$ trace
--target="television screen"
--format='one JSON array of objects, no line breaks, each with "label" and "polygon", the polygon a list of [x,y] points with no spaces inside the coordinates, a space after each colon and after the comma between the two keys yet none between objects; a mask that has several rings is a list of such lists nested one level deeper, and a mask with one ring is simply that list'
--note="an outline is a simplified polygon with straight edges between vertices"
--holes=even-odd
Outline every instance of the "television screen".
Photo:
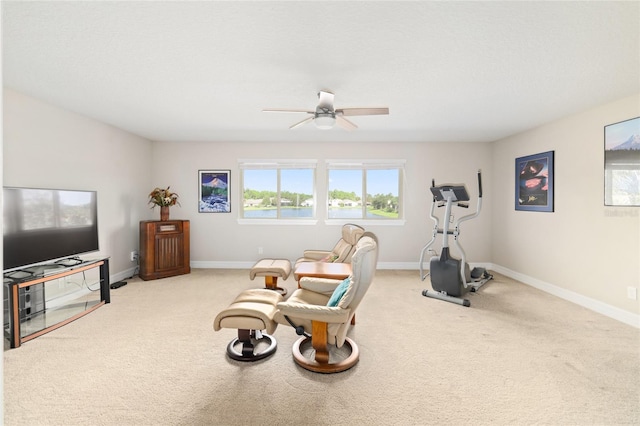
[{"label": "television screen", "polygon": [[3,191],[3,245],[4,255],[3,271],[7,271],[27,267],[31,265],[72,257],[99,250],[97,215],[97,191],[86,191],[6,187]]}]

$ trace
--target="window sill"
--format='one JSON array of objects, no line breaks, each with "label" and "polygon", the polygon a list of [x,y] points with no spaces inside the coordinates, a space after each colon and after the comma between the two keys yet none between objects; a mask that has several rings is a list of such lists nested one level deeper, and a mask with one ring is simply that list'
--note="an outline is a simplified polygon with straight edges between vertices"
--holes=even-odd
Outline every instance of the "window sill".
[{"label": "window sill", "polygon": [[[350,223],[362,226],[362,227],[375,226],[405,226],[406,220],[402,219],[390,219],[386,220],[376,219],[365,220],[361,219],[328,219],[323,221],[325,225],[330,225],[341,226]],[[265,225],[269,226],[290,225],[298,225],[303,226],[316,225],[319,221],[316,219],[248,219],[238,218],[237,223],[241,225]]]},{"label": "window sill", "polygon": [[407,220],[401,219],[367,219],[369,220],[361,219],[328,219],[323,222],[327,225],[339,225],[341,226],[348,223],[359,225],[366,228],[368,226],[404,226]]},{"label": "window sill", "polygon": [[243,225],[268,225],[272,226],[285,225],[316,225],[319,221],[316,219],[250,219],[238,218],[238,224]]}]

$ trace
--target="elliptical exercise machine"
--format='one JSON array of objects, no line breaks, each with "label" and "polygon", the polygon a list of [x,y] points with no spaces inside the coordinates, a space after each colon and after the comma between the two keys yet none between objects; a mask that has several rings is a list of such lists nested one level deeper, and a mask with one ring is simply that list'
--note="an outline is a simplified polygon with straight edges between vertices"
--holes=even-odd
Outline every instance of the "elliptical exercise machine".
[{"label": "elliptical exercise machine", "polygon": [[[459,241],[461,223],[479,216],[482,204],[482,193],[481,170],[477,173],[478,179],[479,192],[477,208],[475,213],[460,217],[453,225],[453,231],[450,227],[452,216],[451,210],[454,205],[463,208],[469,208],[469,195],[464,185],[444,185],[436,186],[434,179],[430,189],[433,195],[433,200],[429,217],[435,222],[432,239],[422,249],[420,259],[420,276],[423,281],[430,275],[433,290],[423,290],[422,295],[470,307],[470,301],[462,297],[469,291],[474,292],[494,277],[483,268],[476,267],[471,270],[466,262],[466,255]],[[442,251],[439,257],[437,255],[430,258],[430,270],[426,275],[422,269],[426,252],[436,254],[430,248],[437,239],[438,234],[443,234]],[[461,260],[451,257],[449,247],[449,235],[453,235],[454,243],[461,256]],[[443,227],[439,228],[439,219],[434,213],[436,207],[446,207],[443,219]]]}]

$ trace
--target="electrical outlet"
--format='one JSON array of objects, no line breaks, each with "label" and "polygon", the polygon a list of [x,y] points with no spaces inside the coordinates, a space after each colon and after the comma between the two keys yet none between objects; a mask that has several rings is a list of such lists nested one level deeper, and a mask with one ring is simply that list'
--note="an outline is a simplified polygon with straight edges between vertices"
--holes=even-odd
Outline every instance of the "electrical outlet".
[{"label": "electrical outlet", "polygon": [[138,260],[138,252],[136,251],[132,251],[130,254],[130,260],[133,262]]},{"label": "electrical outlet", "polygon": [[258,254],[263,254],[263,247],[258,247]]},{"label": "electrical outlet", "polygon": [[635,287],[630,286],[628,287],[627,288],[627,296],[628,298],[633,300],[637,300],[637,288]]}]

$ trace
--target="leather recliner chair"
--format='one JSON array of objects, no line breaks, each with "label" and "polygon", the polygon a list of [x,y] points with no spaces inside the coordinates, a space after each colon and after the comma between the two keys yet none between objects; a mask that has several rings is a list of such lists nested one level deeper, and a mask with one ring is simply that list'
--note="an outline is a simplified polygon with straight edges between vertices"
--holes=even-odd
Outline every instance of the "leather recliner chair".
[{"label": "leather recliner chair", "polygon": [[355,250],[355,245],[365,232],[363,228],[354,224],[345,224],[342,228],[342,237],[336,244],[332,250],[318,250],[312,249],[303,251],[303,257],[297,259],[295,264],[297,265],[301,262],[321,262],[344,263],[351,263],[351,259]]},{"label": "leather recliner chair", "polygon": [[355,312],[373,280],[376,269],[378,253],[377,239],[373,233],[367,232],[357,242],[351,261],[353,274],[344,281],[322,278],[303,277],[299,283],[300,287],[285,301],[278,303],[274,318],[277,323],[293,326],[298,334],[303,336],[294,343],[293,352],[295,362],[307,370],[324,373],[340,372],[350,368],[359,361],[359,350],[354,341],[347,337],[347,333],[353,322]]}]

